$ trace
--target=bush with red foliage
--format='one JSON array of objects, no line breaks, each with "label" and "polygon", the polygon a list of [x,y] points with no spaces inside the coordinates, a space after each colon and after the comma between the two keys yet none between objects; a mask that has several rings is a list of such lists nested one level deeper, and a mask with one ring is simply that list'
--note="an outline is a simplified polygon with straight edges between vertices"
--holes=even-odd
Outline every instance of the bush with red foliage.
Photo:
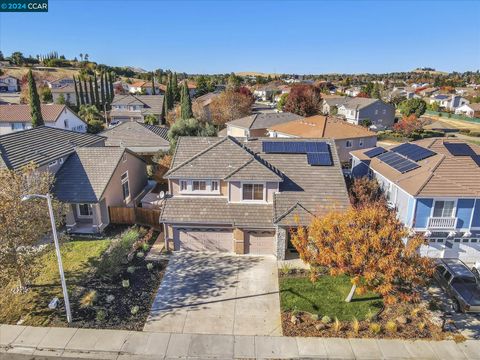
[{"label": "bush with red foliage", "polygon": [[319,113],[321,109],[321,101],[322,101],[320,89],[316,86],[303,84],[293,85],[292,87],[284,107],[283,110],[289,112],[297,114],[301,116],[311,116]]}]

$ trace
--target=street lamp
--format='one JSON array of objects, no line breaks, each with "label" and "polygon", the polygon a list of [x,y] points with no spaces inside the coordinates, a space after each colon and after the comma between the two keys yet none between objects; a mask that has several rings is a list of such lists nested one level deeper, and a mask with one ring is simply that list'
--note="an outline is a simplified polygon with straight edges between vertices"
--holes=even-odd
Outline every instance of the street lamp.
[{"label": "street lamp", "polygon": [[67,318],[68,323],[72,323],[72,319],[70,305],[66,283],[64,273],[59,244],[53,210],[51,196],[48,192],[46,195],[32,194],[24,195],[21,200],[23,201],[27,201],[34,198],[39,198],[46,199],[48,205],[49,213],[53,235],[58,265],[61,281],[64,299]]}]

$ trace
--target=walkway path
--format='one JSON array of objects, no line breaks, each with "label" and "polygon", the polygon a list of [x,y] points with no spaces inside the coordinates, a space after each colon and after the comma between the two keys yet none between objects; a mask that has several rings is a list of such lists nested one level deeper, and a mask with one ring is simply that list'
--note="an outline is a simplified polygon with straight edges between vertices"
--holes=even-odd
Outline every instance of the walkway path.
[{"label": "walkway path", "polygon": [[229,359],[240,358],[244,359],[259,358],[263,359],[300,358],[339,359],[405,359],[460,360],[480,359],[480,341],[472,340],[457,344],[453,341],[439,341],[441,342],[362,339],[312,338],[220,335],[164,333],[64,328],[49,328],[0,325],[0,359],[32,358],[123,359],[162,359],[166,358],[197,359]]}]

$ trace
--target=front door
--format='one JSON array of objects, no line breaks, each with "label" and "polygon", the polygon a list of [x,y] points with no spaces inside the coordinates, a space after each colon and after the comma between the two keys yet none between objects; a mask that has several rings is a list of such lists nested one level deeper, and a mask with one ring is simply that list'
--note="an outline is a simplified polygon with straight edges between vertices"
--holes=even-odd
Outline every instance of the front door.
[{"label": "front door", "polygon": [[85,204],[77,204],[77,215],[79,219],[91,219],[93,218],[93,214],[92,205],[90,204]]}]

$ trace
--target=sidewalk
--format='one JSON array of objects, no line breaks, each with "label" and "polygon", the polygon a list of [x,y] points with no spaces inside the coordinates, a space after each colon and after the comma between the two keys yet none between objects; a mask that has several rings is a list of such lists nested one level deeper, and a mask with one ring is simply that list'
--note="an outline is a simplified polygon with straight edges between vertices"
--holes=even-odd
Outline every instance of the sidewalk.
[{"label": "sidewalk", "polygon": [[314,338],[218,335],[151,333],[116,330],[102,330],[67,328],[49,328],[0,325],[0,359],[33,358],[120,359],[211,359],[258,358],[262,359],[297,358],[334,359],[430,359],[435,360],[480,359],[480,341],[472,340],[457,344],[453,341],[439,341],[441,342],[362,339]]}]

